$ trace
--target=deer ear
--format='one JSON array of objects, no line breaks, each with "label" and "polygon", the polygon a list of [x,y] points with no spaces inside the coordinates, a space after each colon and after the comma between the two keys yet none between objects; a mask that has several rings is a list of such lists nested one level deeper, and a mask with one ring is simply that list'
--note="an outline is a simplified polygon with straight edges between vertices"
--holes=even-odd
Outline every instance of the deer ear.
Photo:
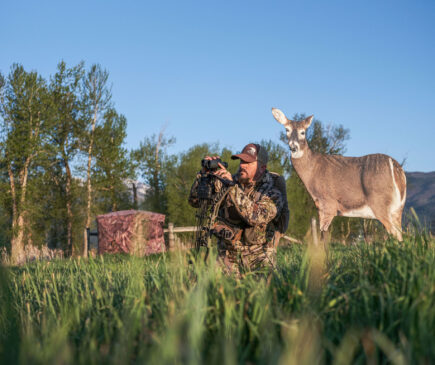
[{"label": "deer ear", "polygon": [[287,126],[289,125],[289,121],[288,120],[282,111],[278,109],[274,108],[272,108],[272,113],[275,119],[281,124],[285,126]]},{"label": "deer ear", "polygon": [[304,122],[304,126],[306,130],[311,124],[313,119],[313,115],[310,116],[304,119],[306,120],[302,121]]}]

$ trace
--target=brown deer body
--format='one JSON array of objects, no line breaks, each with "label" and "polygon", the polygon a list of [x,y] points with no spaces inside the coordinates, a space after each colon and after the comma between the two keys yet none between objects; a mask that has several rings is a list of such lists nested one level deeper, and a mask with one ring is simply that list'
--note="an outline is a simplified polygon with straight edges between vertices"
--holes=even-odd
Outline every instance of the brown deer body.
[{"label": "brown deer body", "polygon": [[322,233],[327,231],[334,217],[339,216],[368,218],[377,219],[385,226],[386,230],[400,241],[402,241],[401,219],[406,197],[406,179],[405,174],[399,163],[389,156],[381,154],[375,154],[358,157],[346,157],[338,155],[323,155],[310,150],[305,137],[305,131],[310,125],[313,117],[311,116],[300,122],[294,122],[286,118],[280,110],[272,108],[272,112],[276,120],[285,126],[289,146],[292,152],[291,158],[293,166],[307,189],[319,211],[320,229]]}]

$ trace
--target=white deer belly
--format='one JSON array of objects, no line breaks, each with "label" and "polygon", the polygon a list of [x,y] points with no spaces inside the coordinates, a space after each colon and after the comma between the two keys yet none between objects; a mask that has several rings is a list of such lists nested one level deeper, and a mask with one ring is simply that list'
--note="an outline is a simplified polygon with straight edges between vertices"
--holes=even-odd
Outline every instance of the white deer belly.
[{"label": "white deer belly", "polygon": [[364,205],[364,206],[354,209],[345,211],[342,211],[340,215],[347,217],[352,217],[367,218],[374,219],[376,218],[372,210],[368,205]]}]

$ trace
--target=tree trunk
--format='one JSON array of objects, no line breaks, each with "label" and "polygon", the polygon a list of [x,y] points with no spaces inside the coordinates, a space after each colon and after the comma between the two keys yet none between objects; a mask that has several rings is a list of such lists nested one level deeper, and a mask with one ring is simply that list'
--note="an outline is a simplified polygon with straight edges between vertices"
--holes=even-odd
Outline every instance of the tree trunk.
[{"label": "tree trunk", "polygon": [[72,233],[73,215],[72,210],[71,191],[72,175],[67,158],[64,156],[63,158],[66,171],[66,186],[65,190],[66,194],[67,221],[67,237],[66,256],[71,256],[73,252],[72,241]]},{"label": "tree trunk", "polygon": [[133,193],[133,209],[138,209],[138,205],[137,190],[136,184],[133,181],[132,185]]},{"label": "tree trunk", "polygon": [[21,263],[25,260],[24,253],[24,241],[25,213],[23,209],[25,203],[28,174],[28,167],[30,163],[30,158],[27,158],[22,170],[19,173],[21,188],[21,195],[18,203],[16,188],[15,183],[15,178],[10,164],[8,164],[8,172],[10,183],[12,202],[12,226],[11,249],[11,258],[13,263],[17,264]]},{"label": "tree trunk", "polygon": [[161,166],[159,160],[159,153],[164,134],[164,127],[160,132],[156,146],[155,153],[155,158],[154,177],[153,175],[154,183],[154,202],[152,209],[158,212],[164,211],[163,210],[161,206],[161,200],[160,181],[159,176],[160,178],[160,172]]},{"label": "tree trunk", "polygon": [[13,230],[13,235],[11,241],[11,259],[14,264],[19,264],[25,262],[24,243],[24,217],[20,214],[17,218],[12,224]]},{"label": "tree trunk", "polygon": [[91,174],[91,167],[93,146],[94,138],[94,134],[97,120],[98,112],[98,104],[95,107],[91,130],[90,137],[88,152],[87,177],[87,198],[86,219],[86,223],[84,231],[84,239],[83,256],[86,257],[88,256],[88,245],[89,245],[87,233],[87,228],[90,228],[91,220],[91,199],[92,195]]},{"label": "tree trunk", "polygon": [[12,226],[11,249],[11,257],[12,263],[19,263],[21,260],[24,253],[24,248],[22,244],[22,240],[18,239],[18,233],[17,229],[18,221],[17,212],[18,214],[17,207],[17,202],[16,193],[15,180],[10,163],[8,163],[8,171],[12,202]]}]

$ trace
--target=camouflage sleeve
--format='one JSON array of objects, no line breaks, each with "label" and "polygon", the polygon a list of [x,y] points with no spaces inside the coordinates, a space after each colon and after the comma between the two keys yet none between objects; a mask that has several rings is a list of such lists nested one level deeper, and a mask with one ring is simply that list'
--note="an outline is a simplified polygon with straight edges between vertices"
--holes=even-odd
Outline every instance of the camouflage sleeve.
[{"label": "camouflage sleeve", "polygon": [[192,185],[188,199],[189,204],[193,207],[196,208],[200,207],[199,206],[199,201],[197,195],[197,190],[199,182],[200,174],[201,173],[198,173],[193,184]]},{"label": "camouflage sleeve", "polygon": [[236,185],[229,191],[229,196],[241,218],[246,221],[249,225],[253,226],[261,224],[266,224],[276,217],[283,207],[283,201],[281,192],[276,189],[272,189],[267,193],[262,195],[260,199],[256,201],[245,193],[243,191],[240,187]]}]

